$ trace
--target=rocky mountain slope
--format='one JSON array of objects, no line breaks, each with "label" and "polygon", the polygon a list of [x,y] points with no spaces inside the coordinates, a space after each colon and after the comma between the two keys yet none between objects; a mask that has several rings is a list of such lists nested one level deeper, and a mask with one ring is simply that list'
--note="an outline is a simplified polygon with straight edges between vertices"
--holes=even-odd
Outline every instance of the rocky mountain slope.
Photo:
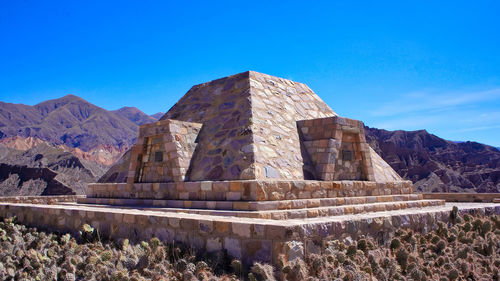
[{"label": "rocky mountain slope", "polygon": [[98,163],[79,158],[72,153],[61,148],[44,142],[24,151],[11,148],[0,144],[0,151],[1,155],[0,160],[0,194],[4,196],[25,195],[46,195],[69,194],[85,194],[86,183],[94,182],[102,176],[109,167]]},{"label": "rocky mountain slope", "polygon": [[99,146],[129,147],[134,143],[139,123],[155,121],[154,119],[134,108],[124,108],[114,111],[108,111],[73,95],[68,95],[61,98],[43,102],[33,106],[0,102],[0,138],[19,136],[26,138],[34,137],[57,145],[61,144],[86,151],[90,150]]},{"label": "rocky mountain slope", "polygon": [[417,131],[389,131],[366,127],[365,131],[367,135],[367,140],[375,151],[386,161],[403,177],[413,181],[417,190],[421,192],[500,192],[500,151],[494,147],[474,142],[466,142],[456,143],[442,139],[423,130]]},{"label": "rocky mountain slope", "polygon": [[107,111],[73,95],[69,95],[58,99],[46,101],[33,106],[0,102],[0,196],[22,195],[84,194],[86,184],[90,182],[96,182],[112,165],[116,163],[134,142],[139,125],[156,121],[157,118],[149,116],[134,107],[126,107],[112,111]]}]

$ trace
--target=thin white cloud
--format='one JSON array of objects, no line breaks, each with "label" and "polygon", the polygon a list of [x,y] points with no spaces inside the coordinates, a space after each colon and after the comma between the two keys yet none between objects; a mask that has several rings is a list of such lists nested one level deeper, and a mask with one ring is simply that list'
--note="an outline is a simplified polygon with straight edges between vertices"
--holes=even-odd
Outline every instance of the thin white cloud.
[{"label": "thin white cloud", "polygon": [[471,92],[447,92],[425,91],[409,93],[402,96],[402,98],[385,104],[375,110],[371,111],[371,115],[375,117],[394,116],[405,114],[415,114],[427,112],[441,112],[453,110],[464,107],[468,108],[477,104],[499,100],[500,100],[500,88],[491,89],[491,90]]},{"label": "thin white cloud", "polygon": [[417,130],[424,129],[433,124],[435,124],[436,120],[435,117],[428,117],[416,116],[418,117],[394,118],[396,119],[383,120],[374,122],[373,127],[386,129],[387,130]]},{"label": "thin white cloud", "polygon": [[500,125],[493,125],[489,126],[471,127],[454,130],[451,130],[450,133],[461,133],[466,132],[483,131],[488,130],[499,129],[500,127]]},{"label": "thin white cloud", "polygon": [[445,139],[458,140],[468,140],[481,142],[500,147],[500,86],[489,90],[479,91],[457,91],[453,92],[425,91],[418,91],[402,95],[397,99],[384,103],[372,110],[366,110],[363,118],[370,127],[391,130],[419,130],[424,129]]}]

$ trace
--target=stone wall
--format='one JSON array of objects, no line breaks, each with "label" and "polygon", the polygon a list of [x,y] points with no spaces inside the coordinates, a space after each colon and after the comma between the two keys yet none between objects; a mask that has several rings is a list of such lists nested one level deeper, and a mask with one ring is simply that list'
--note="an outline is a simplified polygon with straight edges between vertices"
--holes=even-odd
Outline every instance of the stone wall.
[{"label": "stone wall", "polygon": [[77,200],[85,197],[85,195],[61,195],[57,196],[16,196],[0,197],[0,202],[20,203],[39,204],[53,204],[59,202],[77,202]]},{"label": "stone wall", "polygon": [[[114,239],[127,238],[134,242],[150,239],[156,237],[163,241],[181,243],[199,251],[215,252],[225,250],[230,256],[240,259],[248,266],[255,261],[271,262],[277,264],[279,254],[289,259],[323,252],[329,240],[347,237],[372,236],[389,241],[391,233],[398,229],[407,228],[425,233],[435,227],[437,221],[449,221],[451,206],[445,206],[432,210],[401,213],[395,212],[376,215],[358,215],[336,219],[327,218],[304,221],[299,220],[283,221],[243,218],[223,217],[194,215],[190,214],[124,209],[95,208],[83,206],[59,205],[40,205],[0,203],[0,217],[16,216],[20,223],[52,230],[75,233],[85,224],[89,224],[97,229],[102,237]],[[473,210],[498,214],[500,210],[499,206],[485,207]],[[466,207],[462,212],[467,211]]]}]

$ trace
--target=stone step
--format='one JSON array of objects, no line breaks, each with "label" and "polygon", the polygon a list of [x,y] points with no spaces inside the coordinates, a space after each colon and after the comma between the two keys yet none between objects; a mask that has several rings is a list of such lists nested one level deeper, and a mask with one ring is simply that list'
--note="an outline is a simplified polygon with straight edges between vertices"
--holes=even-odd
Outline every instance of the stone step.
[{"label": "stone step", "polygon": [[409,194],[413,192],[413,184],[409,181],[379,183],[371,181],[326,181],[304,180],[278,181],[258,180],[238,181],[229,181],[176,182],[164,183],[136,183],[132,184],[116,183],[104,183],[88,184],[86,196],[96,198],[152,199],[173,200],[198,200],[221,201],[270,201],[302,199],[371,196]]},{"label": "stone step", "polygon": [[[390,202],[386,202],[359,204],[306,208],[298,209],[276,210],[251,211],[233,210],[216,210],[185,208],[172,208],[120,206],[120,208],[138,209],[143,210],[158,211],[182,213],[204,215],[229,217],[252,218],[277,220],[296,219],[303,219],[319,217],[327,217],[374,212],[383,212],[395,210],[417,208],[422,208],[432,206],[440,206],[445,204],[445,200],[408,200],[410,201]],[[111,208],[116,206],[106,205],[96,205],[99,207],[107,207]]]},{"label": "stone step", "polygon": [[200,209],[223,210],[237,210],[254,211],[275,210],[298,209],[347,205],[364,204],[368,203],[387,202],[415,200],[419,200],[423,199],[421,194],[404,194],[402,195],[363,196],[357,197],[343,197],[333,198],[311,199],[282,200],[274,201],[213,201],[191,200],[166,200],[144,199],[103,198],[79,198],[77,202],[85,204],[115,205],[120,206],[146,206],[170,208],[185,208]]}]

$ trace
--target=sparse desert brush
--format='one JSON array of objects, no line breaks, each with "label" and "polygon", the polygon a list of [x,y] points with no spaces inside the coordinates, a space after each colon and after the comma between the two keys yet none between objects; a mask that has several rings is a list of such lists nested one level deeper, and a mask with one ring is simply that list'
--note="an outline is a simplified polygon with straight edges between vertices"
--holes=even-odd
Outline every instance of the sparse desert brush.
[{"label": "sparse desert brush", "polygon": [[17,224],[14,217],[0,221],[0,280],[189,280],[345,280],[500,280],[500,219],[498,215],[488,216],[477,214],[461,215],[457,212],[451,214],[449,223],[438,223],[434,231],[420,233],[401,229],[388,236],[393,238],[383,241],[364,236],[356,241],[337,240],[327,241],[322,254],[313,254],[304,259],[289,261],[282,257],[276,267],[261,262],[247,267],[239,260],[232,259],[223,252],[211,254],[206,253],[198,254],[192,249],[179,244],[167,244],[156,238],[136,243],[132,243],[126,239],[114,242],[101,240],[96,229],[89,225],[82,228],[81,233],[74,237],[68,234],[49,233]]}]

